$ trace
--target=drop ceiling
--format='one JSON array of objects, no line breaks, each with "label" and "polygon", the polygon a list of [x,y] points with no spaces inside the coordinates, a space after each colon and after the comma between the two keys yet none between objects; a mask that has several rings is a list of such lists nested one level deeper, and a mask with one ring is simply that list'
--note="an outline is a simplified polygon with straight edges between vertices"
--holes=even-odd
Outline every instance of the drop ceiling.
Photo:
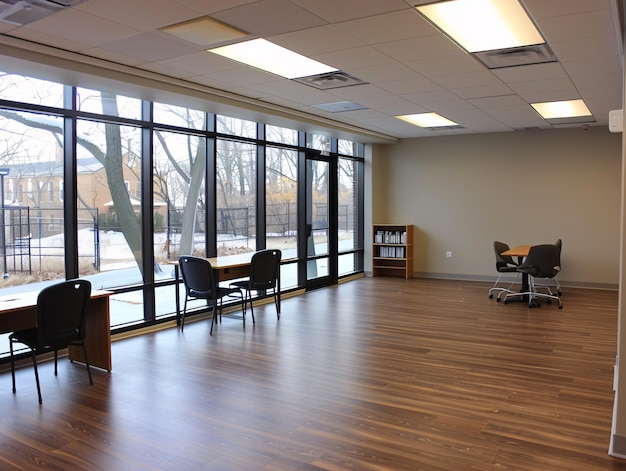
[{"label": "drop ceiling", "polygon": [[[107,76],[118,92],[171,101],[179,92],[203,103],[202,109],[285,124],[293,120],[321,131],[326,128],[374,142],[388,142],[404,138],[474,133],[487,133],[558,127],[542,119],[530,106],[531,102],[584,99],[594,116],[585,123],[558,124],[563,126],[608,126],[609,111],[622,108],[623,60],[620,0],[523,0],[524,4],[558,61],[532,65],[490,69],[452,42],[419,15],[412,7],[427,1],[380,0],[86,0],[21,26],[0,21],[0,70],[43,74],[78,85],[90,75]],[[363,83],[355,85],[324,89],[278,77],[205,51],[214,45],[197,44],[163,32],[162,28],[202,17],[207,16],[247,33],[244,39],[263,38],[336,68]],[[422,129],[400,120],[394,116],[435,111],[460,125],[454,128]],[[159,84],[148,91],[146,83]]]}]

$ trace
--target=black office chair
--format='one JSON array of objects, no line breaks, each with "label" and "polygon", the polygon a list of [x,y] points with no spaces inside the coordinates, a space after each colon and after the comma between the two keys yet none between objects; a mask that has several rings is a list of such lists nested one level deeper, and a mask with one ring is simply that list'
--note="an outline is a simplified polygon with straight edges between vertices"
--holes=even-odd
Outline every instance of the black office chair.
[{"label": "black office chair", "polygon": [[[493,292],[498,292],[497,300],[500,301],[500,295],[503,293],[508,293],[512,292],[511,288],[514,286],[518,279],[520,274],[517,270],[518,265],[510,255],[502,255],[503,252],[507,251],[510,247],[505,243],[497,241],[494,241],[494,249],[496,260],[496,269],[499,274],[498,278],[491,289],[490,287],[488,295],[491,300],[494,296]],[[498,286],[503,275],[509,273],[515,273],[516,276],[513,282],[506,288]]]},{"label": "black office chair", "polygon": [[245,307],[242,293],[239,288],[228,288],[219,286],[216,282],[214,273],[211,265],[208,259],[191,256],[181,256],[179,259],[179,265],[182,275],[185,288],[185,299],[181,322],[181,331],[183,331],[188,299],[190,298],[207,300],[207,305],[213,310],[211,324],[210,335],[212,335],[213,327],[217,322],[218,314],[221,319],[223,297],[232,296],[241,299],[243,316],[243,325],[245,329]]},{"label": "black office chair", "polygon": [[519,265],[517,269],[520,273],[526,273],[529,277],[529,292],[511,293],[507,294],[504,300],[505,305],[508,301],[508,298],[512,296],[527,296],[529,308],[541,306],[539,299],[546,299],[549,305],[553,299],[557,301],[559,309],[563,308],[560,298],[557,294],[537,292],[536,279],[553,279],[561,271],[560,252],[560,248],[554,244],[543,244],[530,247],[529,253],[524,262]]},{"label": "black office chair", "polygon": [[[549,280],[545,280],[545,282],[536,285],[536,288],[541,288],[546,290],[548,294],[552,295],[553,293],[552,289],[554,289],[559,297],[563,296],[560,284],[556,276]],[[558,246],[559,252],[559,256],[562,251],[562,240],[559,238],[554,245]]]},{"label": "black office chair", "polygon": [[282,253],[279,249],[265,249],[257,252],[252,256],[249,279],[232,282],[229,286],[241,289],[244,293],[244,306],[249,301],[253,322],[255,321],[253,307],[252,291],[261,292],[271,291],[276,308],[277,318],[280,319],[279,286],[280,264]]},{"label": "black office chair", "polygon": [[14,354],[13,343],[21,343],[31,348],[33,366],[36,380],[39,401],[41,405],[42,399],[38,373],[36,355],[43,351],[54,350],[54,359],[55,365],[54,374],[57,375],[58,350],[71,346],[82,346],[83,353],[90,384],[93,386],[93,382],[85,346],[85,314],[87,302],[91,295],[91,282],[77,279],[63,282],[46,287],[39,294],[37,299],[36,328],[13,332],[9,337],[13,393],[16,393]]}]

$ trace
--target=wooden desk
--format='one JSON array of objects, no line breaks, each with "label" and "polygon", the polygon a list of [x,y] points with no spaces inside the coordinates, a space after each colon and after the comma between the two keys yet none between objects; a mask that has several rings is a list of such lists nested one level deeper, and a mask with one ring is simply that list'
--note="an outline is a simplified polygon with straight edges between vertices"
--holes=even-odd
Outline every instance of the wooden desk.
[{"label": "wooden desk", "polygon": [[[216,283],[250,276],[250,271],[251,259],[255,252],[249,252],[241,254],[207,258],[211,265],[215,275]],[[176,292],[175,296],[176,302],[176,313],[177,325],[180,325],[180,295],[178,287],[178,283],[176,283]],[[278,312],[280,312],[280,268],[279,271],[277,293]],[[178,261],[173,261],[175,272],[175,279],[179,281],[179,265]]]},{"label": "wooden desk", "polygon": [[527,256],[530,250],[531,246],[532,245],[518,245],[502,253],[502,255],[513,256],[515,256],[519,258],[523,258]]},{"label": "wooden desk", "polygon": [[[113,293],[108,291],[92,290],[91,297],[87,304],[86,313],[86,336],[85,343],[91,365],[111,372],[112,367],[109,298]],[[7,333],[36,327],[36,312],[38,291],[29,292],[0,296],[0,333]],[[85,363],[81,347],[70,346],[68,350],[70,360]]]}]

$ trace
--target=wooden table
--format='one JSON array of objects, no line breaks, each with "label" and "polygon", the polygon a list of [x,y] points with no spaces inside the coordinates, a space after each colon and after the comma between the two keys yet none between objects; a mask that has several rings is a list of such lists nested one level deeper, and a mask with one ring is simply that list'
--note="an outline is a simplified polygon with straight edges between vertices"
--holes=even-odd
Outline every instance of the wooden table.
[{"label": "wooden table", "polygon": [[[216,283],[224,281],[247,277],[250,275],[250,270],[251,260],[254,252],[240,254],[207,258],[211,265],[214,272]],[[180,295],[178,287],[178,283],[176,283],[176,292],[175,296],[176,300],[176,314],[177,324],[180,325]],[[280,269],[279,271],[277,291],[278,310],[280,313]],[[179,281],[179,265],[178,261],[173,261],[175,272],[175,279]]]},{"label": "wooden table", "polygon": [[[85,345],[91,366],[100,368],[110,372],[112,368],[109,298],[113,293],[108,291],[92,290],[90,299],[87,304],[86,311],[86,320]],[[30,291],[22,293],[0,296],[0,333],[7,333],[36,327],[37,297],[40,291]],[[82,347],[70,346],[68,352],[70,360],[84,363]]]}]

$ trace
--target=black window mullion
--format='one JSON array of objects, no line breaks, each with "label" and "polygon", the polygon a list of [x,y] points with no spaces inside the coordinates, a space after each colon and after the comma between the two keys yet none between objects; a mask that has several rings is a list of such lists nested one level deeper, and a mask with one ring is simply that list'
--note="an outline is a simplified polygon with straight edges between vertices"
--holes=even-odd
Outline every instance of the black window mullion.
[{"label": "black window mullion", "polygon": [[154,233],[153,170],[153,160],[154,136],[152,124],[153,120],[153,107],[151,102],[142,101],[142,119],[151,125],[143,126],[141,130],[141,194],[142,260],[144,288],[143,296],[144,300],[144,321],[152,321],[156,318],[155,289],[154,285],[155,279],[156,260],[153,241]]},{"label": "black window mullion", "polygon": [[76,87],[64,86],[64,107],[71,112],[65,114],[63,119],[64,123],[63,134],[63,159],[64,199],[63,204],[64,216],[65,270],[66,280],[79,277],[78,242],[78,222],[77,189],[77,162],[75,157],[77,144],[77,119],[75,111],[76,95]]}]

